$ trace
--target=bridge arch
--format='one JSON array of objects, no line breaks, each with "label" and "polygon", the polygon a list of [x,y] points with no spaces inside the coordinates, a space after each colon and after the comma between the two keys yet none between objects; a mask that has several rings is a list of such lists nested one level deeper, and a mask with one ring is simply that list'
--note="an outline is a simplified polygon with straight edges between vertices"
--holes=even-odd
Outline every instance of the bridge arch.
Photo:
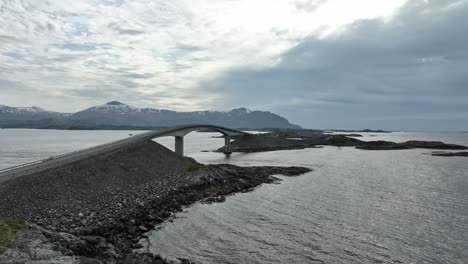
[{"label": "bridge arch", "polygon": [[184,136],[192,132],[202,130],[212,130],[218,132],[222,134],[225,140],[224,154],[231,154],[231,137],[239,135],[249,135],[249,133],[219,126],[199,124],[194,125],[188,125],[178,126],[156,131],[152,131],[138,135],[139,136],[148,139],[152,139],[161,137],[172,136],[175,138],[175,152],[183,157],[184,151]]}]

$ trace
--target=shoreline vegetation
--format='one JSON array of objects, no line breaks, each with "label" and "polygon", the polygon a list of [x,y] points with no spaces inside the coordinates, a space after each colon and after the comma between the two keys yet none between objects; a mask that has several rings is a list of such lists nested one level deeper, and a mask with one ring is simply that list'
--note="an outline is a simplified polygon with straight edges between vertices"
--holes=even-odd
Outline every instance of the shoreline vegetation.
[{"label": "shoreline vegetation", "polygon": [[[180,156],[153,141],[148,141],[135,146],[75,162],[56,168],[0,183],[0,230],[1,246],[0,263],[21,263],[29,261],[40,260],[50,263],[169,263],[162,258],[151,254],[133,252],[143,246],[138,241],[147,238],[145,234],[163,222],[171,219],[185,207],[197,202],[223,202],[226,196],[241,192],[247,192],[264,183],[271,183],[277,180],[273,175],[297,176],[312,170],[304,167],[240,167],[226,164],[212,165],[201,164],[190,158]],[[18,225],[7,225],[2,223],[18,223]],[[182,263],[191,263],[190,260],[181,260]]]}]

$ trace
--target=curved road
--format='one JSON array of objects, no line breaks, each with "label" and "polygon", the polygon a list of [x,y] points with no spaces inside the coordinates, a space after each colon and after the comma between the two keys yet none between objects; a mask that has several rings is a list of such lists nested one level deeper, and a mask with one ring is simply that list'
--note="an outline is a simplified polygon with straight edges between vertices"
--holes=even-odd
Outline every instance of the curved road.
[{"label": "curved road", "polygon": [[210,125],[202,125],[186,125],[171,127],[159,130],[151,131],[143,133],[127,138],[89,148],[33,162],[0,170],[0,183],[11,179],[27,175],[63,165],[69,163],[100,154],[122,148],[128,147],[140,142],[166,136],[184,136],[190,132],[202,129],[210,129],[221,133],[225,135],[233,136],[238,135],[248,135],[249,133],[223,127]]}]

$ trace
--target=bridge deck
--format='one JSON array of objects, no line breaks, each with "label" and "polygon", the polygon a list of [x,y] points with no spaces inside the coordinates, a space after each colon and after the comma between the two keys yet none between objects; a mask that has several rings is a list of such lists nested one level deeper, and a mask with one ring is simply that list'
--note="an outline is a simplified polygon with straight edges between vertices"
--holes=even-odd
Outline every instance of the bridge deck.
[{"label": "bridge deck", "polygon": [[85,149],[48,158],[0,170],[0,183],[10,179],[19,177],[42,171],[48,169],[60,166],[89,157],[115,150],[131,146],[140,142],[166,136],[182,137],[191,132],[203,129],[210,129],[221,133],[228,136],[241,135],[248,135],[249,133],[223,127],[211,125],[195,125],[186,125],[171,127],[159,130],[151,131],[143,133],[127,138]]}]

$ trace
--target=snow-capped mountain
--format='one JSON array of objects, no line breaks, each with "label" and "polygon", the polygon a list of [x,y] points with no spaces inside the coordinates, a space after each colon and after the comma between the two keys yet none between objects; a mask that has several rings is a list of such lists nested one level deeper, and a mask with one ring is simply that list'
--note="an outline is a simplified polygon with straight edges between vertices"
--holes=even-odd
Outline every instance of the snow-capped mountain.
[{"label": "snow-capped mountain", "polygon": [[[13,119],[20,120],[37,120],[48,118],[47,125],[78,126],[169,126],[187,124],[210,124],[236,128],[300,128],[292,124],[286,119],[270,112],[260,111],[252,111],[245,108],[240,108],[229,111],[209,111],[179,112],[167,110],[150,108],[141,108],[135,107],[115,101],[106,104],[89,108],[70,115],[60,113],[47,111],[43,109],[35,107],[26,108],[8,107],[4,106],[0,109],[9,109],[7,110],[0,110],[0,121]],[[8,111],[16,114],[9,114],[8,118],[5,117]]]},{"label": "snow-capped mountain", "polygon": [[36,106],[28,107],[13,107],[4,105],[0,105],[0,120],[37,120],[47,118],[56,118],[68,115],[67,114],[49,111],[42,108]]},{"label": "snow-capped mountain", "polygon": [[162,110],[157,109],[147,108],[139,108],[127,105],[117,101],[112,101],[108,103],[103,105],[97,106],[92,107],[76,113],[73,115],[77,116],[81,116],[92,114],[121,114],[119,115],[127,114],[147,112],[156,113],[160,112]]},{"label": "snow-capped mountain", "polygon": [[270,112],[258,111],[251,111],[245,108],[240,108],[225,112],[219,111],[209,111],[179,112],[159,109],[147,108],[139,108],[127,105],[116,101],[112,101],[104,105],[92,107],[76,113],[70,116],[71,119],[84,121],[89,124],[98,125],[122,125],[145,126],[166,126],[186,124],[211,124],[236,128],[264,128],[268,127],[287,128],[298,128],[298,126],[290,124],[286,119]]}]

